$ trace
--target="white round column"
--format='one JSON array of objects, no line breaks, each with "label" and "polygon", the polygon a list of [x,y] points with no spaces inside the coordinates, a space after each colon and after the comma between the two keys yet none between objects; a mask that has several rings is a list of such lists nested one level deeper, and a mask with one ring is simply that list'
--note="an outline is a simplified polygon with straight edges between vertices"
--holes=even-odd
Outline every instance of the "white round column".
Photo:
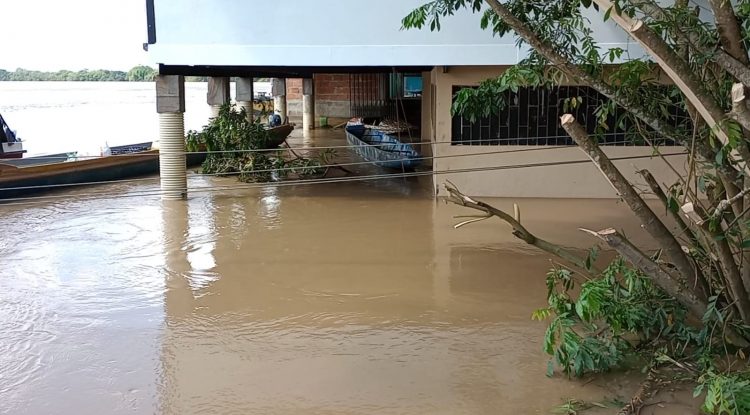
[{"label": "white round column", "polygon": [[159,137],[160,143],[159,155],[162,198],[166,200],[186,199],[187,195],[187,180],[185,147],[184,114],[181,112],[173,113],[159,113]]}]

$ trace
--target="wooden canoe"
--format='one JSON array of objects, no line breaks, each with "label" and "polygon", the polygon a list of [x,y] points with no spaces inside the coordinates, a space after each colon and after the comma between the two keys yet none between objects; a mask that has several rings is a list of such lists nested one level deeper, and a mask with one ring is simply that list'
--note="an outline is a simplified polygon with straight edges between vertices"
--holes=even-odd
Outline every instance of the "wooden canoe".
[{"label": "wooden canoe", "polygon": [[262,147],[265,149],[274,149],[278,147],[284,143],[286,139],[291,133],[294,129],[293,125],[287,124],[283,124],[283,125],[267,128],[268,135],[268,139],[267,143]]},{"label": "wooden canoe", "polygon": [[[159,173],[159,150],[148,150],[129,152],[124,147],[136,148],[147,143],[137,145],[114,147],[110,148],[114,155],[66,161],[49,162],[51,156],[33,157],[25,159],[18,165],[8,163],[4,160],[0,161],[0,199],[22,197],[39,192],[63,188],[69,186],[118,180]],[[205,158],[205,154],[187,153],[186,167],[200,164]],[[40,159],[37,163],[29,160]]]},{"label": "wooden canoe", "polygon": [[346,128],[347,141],[354,151],[363,159],[370,162],[375,165],[385,168],[405,171],[412,170],[421,164],[421,156],[410,144],[402,142],[396,138],[381,131],[365,127],[363,124],[349,125]]}]

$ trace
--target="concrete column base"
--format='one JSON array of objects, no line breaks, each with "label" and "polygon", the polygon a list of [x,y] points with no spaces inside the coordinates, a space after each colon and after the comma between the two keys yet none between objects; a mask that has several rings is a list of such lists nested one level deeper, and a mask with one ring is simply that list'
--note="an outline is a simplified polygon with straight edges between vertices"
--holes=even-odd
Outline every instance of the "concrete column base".
[{"label": "concrete column base", "polygon": [[210,109],[211,113],[210,118],[214,118],[218,117],[221,107],[221,105],[210,105]]},{"label": "concrete column base", "polygon": [[185,146],[184,115],[182,112],[159,113],[159,146],[160,176],[162,195],[163,200],[185,199],[187,196],[187,182]]},{"label": "concrete column base", "polygon": [[310,130],[314,129],[315,125],[314,118],[314,100],[312,95],[303,95],[303,130]]},{"label": "concrete column base", "polygon": [[274,96],[274,113],[280,115],[282,119],[282,123],[287,123],[288,121],[287,103],[287,99],[285,95],[279,96]]}]

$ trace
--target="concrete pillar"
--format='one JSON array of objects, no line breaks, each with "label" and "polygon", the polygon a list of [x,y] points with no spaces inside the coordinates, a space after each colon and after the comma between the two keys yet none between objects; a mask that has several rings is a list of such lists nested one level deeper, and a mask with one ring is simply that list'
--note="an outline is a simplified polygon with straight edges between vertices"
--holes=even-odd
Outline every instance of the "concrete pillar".
[{"label": "concrete pillar", "polygon": [[245,109],[248,121],[252,123],[254,120],[254,113],[253,104],[254,92],[253,77],[243,77],[236,80],[236,90],[235,99],[239,107]]},{"label": "concrete pillar", "polygon": [[208,77],[208,85],[207,102],[211,109],[211,117],[213,118],[217,117],[221,106],[230,102],[230,77]]},{"label": "concrete pillar", "polygon": [[303,129],[305,131],[314,129],[315,124],[314,121],[314,97],[313,78],[304,78],[303,81],[303,98],[302,102],[303,106]]},{"label": "concrete pillar", "polygon": [[185,199],[187,194],[184,118],[185,104],[185,88],[183,76],[167,75],[158,75],[156,79],[156,95],[157,111],[159,115],[159,155],[162,199]]},{"label": "concrete pillar", "polygon": [[274,113],[281,115],[282,123],[287,123],[288,121],[287,105],[286,90],[286,80],[281,78],[272,78],[272,94],[274,101]]}]

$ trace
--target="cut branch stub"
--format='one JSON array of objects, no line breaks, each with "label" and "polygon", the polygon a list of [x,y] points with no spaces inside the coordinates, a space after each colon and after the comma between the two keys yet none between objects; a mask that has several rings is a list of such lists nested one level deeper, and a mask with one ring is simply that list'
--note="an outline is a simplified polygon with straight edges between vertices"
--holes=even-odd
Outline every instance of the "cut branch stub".
[{"label": "cut branch stub", "polygon": [[750,130],[750,110],[748,109],[744,85],[740,83],[737,83],[733,85],[731,92],[732,104],[732,117],[743,126],[746,130]]}]

